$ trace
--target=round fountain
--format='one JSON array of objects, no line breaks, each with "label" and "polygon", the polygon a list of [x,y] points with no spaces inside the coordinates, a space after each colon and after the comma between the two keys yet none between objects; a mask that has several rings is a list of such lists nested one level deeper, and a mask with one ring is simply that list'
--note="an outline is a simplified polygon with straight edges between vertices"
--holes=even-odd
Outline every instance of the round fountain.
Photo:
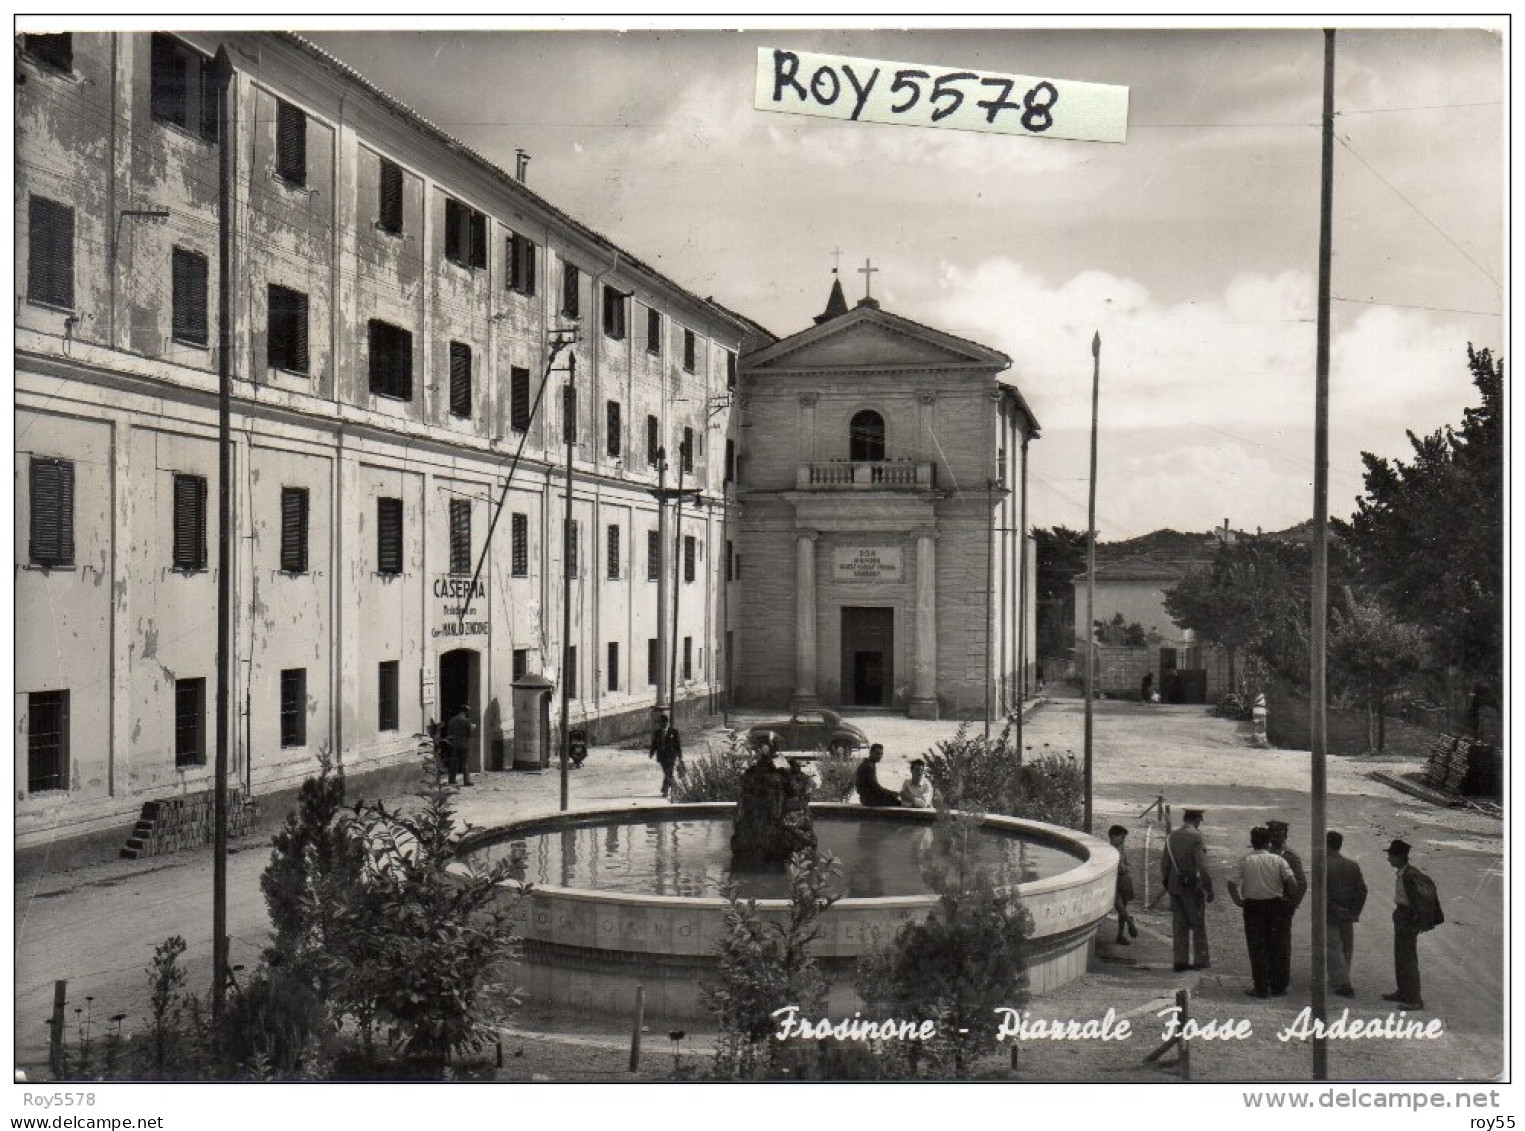
[{"label": "round fountain", "polygon": [[[634,1012],[637,984],[644,985],[647,1019],[705,1019],[699,987],[711,974],[724,929],[725,887],[733,881],[766,918],[787,919],[788,877],[780,866],[733,867],[731,850],[736,805],[716,803],[579,811],[534,819],[479,833],[468,844],[468,855],[479,860],[511,856],[533,889],[519,906],[524,962],[516,974],[525,1002],[603,1016],[628,1017]],[[925,915],[936,901],[920,878],[920,857],[930,845],[935,812],[921,809],[876,809],[844,804],[810,804],[809,814],[818,846],[838,859],[840,900],[820,919],[815,954],[832,981],[831,1015],[848,1016],[861,1005],[852,989],[852,967],[860,955],[890,940],[905,920]],[[1057,826],[1000,816],[986,816],[978,827],[973,856],[1013,888],[1035,923],[1029,942],[1029,988],[1035,994],[1054,989],[1085,972],[1090,939],[1113,903],[1117,854],[1104,840]]]}]

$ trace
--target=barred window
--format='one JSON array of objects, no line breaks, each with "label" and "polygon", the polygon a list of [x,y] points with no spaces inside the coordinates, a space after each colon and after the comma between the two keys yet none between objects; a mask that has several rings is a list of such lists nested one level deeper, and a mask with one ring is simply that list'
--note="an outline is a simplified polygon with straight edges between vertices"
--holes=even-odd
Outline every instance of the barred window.
[{"label": "barred window", "polygon": [[268,288],[268,329],[267,362],[270,367],[304,375],[309,369],[309,324],[307,295],[272,283]]},{"label": "barred window", "polygon": [[512,535],[511,576],[516,577],[528,577],[528,517],[526,513],[512,513],[511,523],[512,527]]},{"label": "barred window", "polygon": [[204,765],[206,760],[205,723],[206,719],[205,700],[206,679],[202,678],[175,680],[175,751],[177,768]]},{"label": "barred window", "polygon": [[378,731],[385,732],[399,730],[399,661],[393,660],[380,662],[378,666]]},{"label": "barred window", "polygon": [[73,566],[74,562],[73,511],[74,481],[74,463],[65,460],[33,457],[30,462],[29,473],[30,544],[29,557],[31,564],[48,568]]},{"label": "barred window", "polygon": [[620,526],[611,524],[607,527],[606,536],[607,568],[607,575],[609,580],[618,580],[620,576]]},{"label": "barred window", "polygon": [[172,251],[172,336],[175,340],[202,346],[208,343],[208,261],[206,256],[176,246]]},{"label": "barred window", "polygon": [[27,724],[27,792],[32,793],[55,790],[67,790],[70,786],[69,755],[69,690],[55,690],[28,693]]},{"label": "barred window", "polygon": [[395,575],[403,573],[403,503],[401,498],[377,497],[378,560],[377,571],[382,574]]},{"label": "barred window", "polygon": [[278,176],[294,186],[304,186],[306,182],[307,165],[306,156],[306,141],[307,117],[302,110],[282,100],[277,100],[276,139],[276,171]]},{"label": "barred window", "polygon": [[452,499],[449,503],[449,572],[454,575],[469,575],[473,570],[471,528],[471,504],[469,500]]},{"label": "barred window", "polygon": [[373,394],[407,401],[412,399],[412,332],[373,318],[368,324],[369,342],[369,378],[370,390]]},{"label": "barred window", "polygon": [[394,161],[380,157],[378,188],[378,214],[377,227],[390,234],[399,234],[403,231],[404,219],[404,184],[402,170]]},{"label": "barred window", "polygon": [[515,432],[528,432],[531,418],[531,407],[529,381],[530,375],[528,368],[511,366],[510,411],[510,426]]},{"label": "barred window", "polygon": [[175,570],[194,571],[205,570],[207,563],[206,523],[207,479],[200,475],[175,474],[173,478],[173,528],[172,565]]},{"label": "barred window", "polygon": [[300,747],[306,745],[306,718],[307,714],[306,669],[287,669],[280,672],[280,722],[282,747]]},{"label": "barred window", "polygon": [[151,46],[151,117],[195,133],[205,142],[216,143],[218,139],[218,95],[216,74],[210,59],[168,35],[154,34]]},{"label": "barred window", "polygon": [[471,268],[485,268],[487,264],[487,219],[485,215],[451,198],[445,198],[445,255],[447,259],[461,266]]},{"label": "barred window", "polygon": [[283,487],[281,494],[281,571],[291,573],[306,573],[308,568],[308,535],[309,489],[296,487]]},{"label": "barred window", "polygon": [[33,302],[68,309],[74,306],[74,209],[43,197],[31,196],[29,200],[28,263],[28,299]]},{"label": "barred window", "polygon": [[647,581],[657,581],[660,577],[660,535],[658,530],[649,530],[647,537]]},{"label": "barred window", "polygon": [[472,401],[472,352],[468,345],[458,342],[451,342],[449,348],[450,374],[450,388],[449,397],[451,414],[462,419],[471,417]]},{"label": "barred window", "polygon": [[571,520],[565,527],[565,557],[568,576],[574,578],[579,576],[578,546],[579,540],[579,524],[577,520]]}]

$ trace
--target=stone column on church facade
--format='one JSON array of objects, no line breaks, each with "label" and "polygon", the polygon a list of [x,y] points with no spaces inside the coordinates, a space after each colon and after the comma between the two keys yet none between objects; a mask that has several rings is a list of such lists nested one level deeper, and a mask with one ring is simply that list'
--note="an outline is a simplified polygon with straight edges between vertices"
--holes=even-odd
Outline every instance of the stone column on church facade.
[{"label": "stone column on church facade", "polygon": [[938,719],[937,681],[936,564],[936,530],[925,529],[917,532],[917,568],[915,630],[915,650],[912,698],[909,707],[909,717],[921,719]]},{"label": "stone column on church facade", "polygon": [[796,686],[791,706],[795,710],[817,706],[819,702],[817,691],[817,643],[816,620],[815,545],[818,536],[816,531],[800,531],[797,537],[796,601]]}]

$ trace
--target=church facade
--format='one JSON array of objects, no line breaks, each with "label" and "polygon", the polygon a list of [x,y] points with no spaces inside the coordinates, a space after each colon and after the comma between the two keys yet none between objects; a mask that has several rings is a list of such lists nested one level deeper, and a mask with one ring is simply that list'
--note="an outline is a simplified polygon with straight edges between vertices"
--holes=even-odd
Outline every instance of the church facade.
[{"label": "church facade", "polygon": [[1011,708],[1036,655],[1032,601],[1033,556],[1022,511],[1028,444],[1040,431],[1001,352],[887,312],[868,295],[849,309],[838,281],[816,325],[744,356],[738,400],[740,571],[736,591],[739,637],[736,679],[742,704],[759,707],[890,709],[919,718],[972,717]]}]

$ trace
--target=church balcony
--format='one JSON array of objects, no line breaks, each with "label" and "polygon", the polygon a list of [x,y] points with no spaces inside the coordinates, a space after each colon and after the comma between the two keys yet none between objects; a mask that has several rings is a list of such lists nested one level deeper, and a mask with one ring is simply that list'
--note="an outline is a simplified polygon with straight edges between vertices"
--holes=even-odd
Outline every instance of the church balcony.
[{"label": "church balcony", "polygon": [[797,490],[918,490],[929,491],[935,488],[935,464],[929,461],[889,460],[862,461],[839,460],[826,462],[815,462],[798,465],[796,485]]}]

